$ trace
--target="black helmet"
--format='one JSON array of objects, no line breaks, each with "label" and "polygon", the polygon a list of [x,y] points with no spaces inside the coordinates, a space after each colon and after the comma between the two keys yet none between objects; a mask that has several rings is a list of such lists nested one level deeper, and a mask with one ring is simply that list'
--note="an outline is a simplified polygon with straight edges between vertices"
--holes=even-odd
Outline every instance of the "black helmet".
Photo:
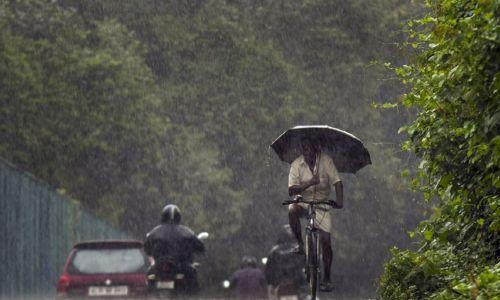
[{"label": "black helmet", "polygon": [[161,223],[179,224],[181,220],[181,218],[180,209],[175,205],[171,204],[164,206],[161,216]]}]

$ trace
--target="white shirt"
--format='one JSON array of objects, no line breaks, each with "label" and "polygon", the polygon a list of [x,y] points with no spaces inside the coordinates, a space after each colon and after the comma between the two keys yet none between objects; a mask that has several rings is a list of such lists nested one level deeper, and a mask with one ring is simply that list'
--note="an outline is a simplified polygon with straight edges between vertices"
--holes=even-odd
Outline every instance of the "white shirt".
[{"label": "white shirt", "polygon": [[[323,201],[329,199],[331,188],[337,182],[341,181],[337,170],[330,156],[325,153],[321,153],[314,168],[314,172],[318,171],[320,183],[309,187],[301,193],[304,199],[310,201]],[[292,162],[289,177],[289,181],[288,186],[300,185],[308,181],[313,177],[313,173],[306,162],[303,155],[301,155]],[[316,227],[326,232],[331,232],[331,214],[329,210],[330,206],[324,205],[321,210],[316,210],[315,227]],[[307,204],[301,203],[299,205],[307,209]]]}]

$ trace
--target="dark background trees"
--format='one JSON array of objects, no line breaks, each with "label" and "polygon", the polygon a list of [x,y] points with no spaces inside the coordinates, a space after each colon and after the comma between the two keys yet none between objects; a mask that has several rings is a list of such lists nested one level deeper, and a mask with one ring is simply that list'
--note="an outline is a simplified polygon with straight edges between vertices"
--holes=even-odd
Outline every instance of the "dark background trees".
[{"label": "dark background trees", "polygon": [[408,111],[387,112],[374,109],[373,104],[398,96],[402,89],[376,61],[392,61],[397,64],[404,60],[394,43],[403,38],[399,26],[416,10],[410,3],[399,1],[119,1],[60,1],[21,0],[0,2],[0,37],[0,154],[81,202],[83,206],[139,238],[158,221],[160,208],[167,203],[176,203],[182,208],[184,221],[196,231],[207,230],[213,235],[203,269],[211,271],[213,284],[228,276],[245,253],[263,257],[273,244],[277,231],[286,221],[286,209],[279,204],[286,197],[287,165],[278,160],[267,146],[285,129],[298,124],[328,124],[351,132],[363,140],[371,152],[373,164],[354,175],[343,175],[346,192],[346,208],[334,214],[334,274],[338,280],[359,276],[365,285],[352,282],[352,291],[370,293],[390,245],[407,245],[406,230],[413,229],[421,215],[421,209],[398,173],[414,160],[399,151],[397,130],[408,118]]}]

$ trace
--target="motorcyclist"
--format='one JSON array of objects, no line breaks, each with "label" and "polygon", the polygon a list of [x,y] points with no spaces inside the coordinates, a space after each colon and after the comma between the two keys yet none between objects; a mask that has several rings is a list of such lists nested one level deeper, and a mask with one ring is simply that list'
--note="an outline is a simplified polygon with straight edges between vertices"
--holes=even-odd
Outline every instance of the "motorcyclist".
[{"label": "motorcyclist", "polygon": [[304,265],[304,261],[303,257],[299,256],[294,253],[295,241],[290,225],[286,224],[282,228],[278,235],[277,243],[271,250],[268,256],[265,271],[266,280],[270,288],[270,294],[273,296],[279,296],[278,294],[286,292],[283,288],[290,292],[299,293],[305,284]]},{"label": "motorcyclist", "polygon": [[188,286],[188,290],[192,292],[198,290],[198,285],[196,273],[196,269],[192,266],[195,253],[203,253],[205,250],[204,244],[198,238],[190,228],[180,224],[181,218],[181,211],[176,205],[170,204],[164,207],[161,214],[161,224],[157,226],[148,233],[144,245],[144,249],[147,255],[153,257],[155,262],[151,267],[147,274],[156,274],[156,267],[161,265],[166,262],[172,262],[184,273]]}]

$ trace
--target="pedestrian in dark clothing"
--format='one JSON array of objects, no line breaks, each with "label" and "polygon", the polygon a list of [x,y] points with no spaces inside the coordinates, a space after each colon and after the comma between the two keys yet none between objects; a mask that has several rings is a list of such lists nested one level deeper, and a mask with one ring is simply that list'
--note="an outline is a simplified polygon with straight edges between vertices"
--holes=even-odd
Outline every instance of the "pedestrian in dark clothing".
[{"label": "pedestrian in dark clothing", "polygon": [[234,273],[231,278],[230,282],[230,286],[232,290],[232,294],[233,298],[242,299],[267,299],[266,290],[266,280],[264,274],[257,266],[257,261],[254,257],[244,256],[242,260],[241,268]]},{"label": "pedestrian in dark clothing", "polygon": [[294,253],[295,240],[289,224],[283,226],[283,228],[278,236],[277,244],[271,250],[269,254],[265,269],[265,274],[267,283],[270,287],[270,294],[278,297],[279,289],[282,288],[299,292],[306,282],[303,270],[304,268],[304,260],[302,256],[299,256]]}]

